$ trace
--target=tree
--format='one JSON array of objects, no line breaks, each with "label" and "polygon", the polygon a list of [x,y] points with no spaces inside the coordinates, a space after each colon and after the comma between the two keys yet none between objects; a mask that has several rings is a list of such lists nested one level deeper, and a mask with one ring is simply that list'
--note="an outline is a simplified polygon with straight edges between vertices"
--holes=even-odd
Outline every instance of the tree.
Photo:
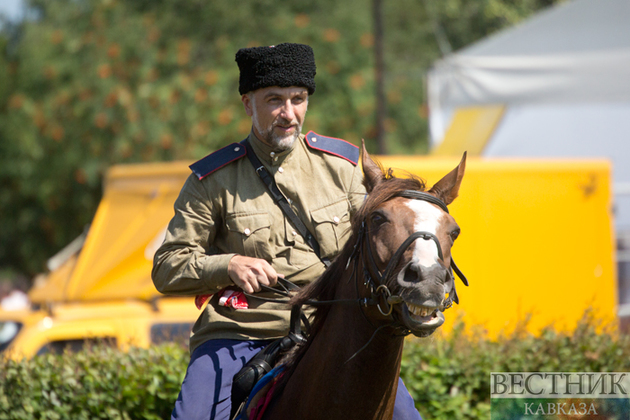
[{"label": "tree", "polygon": [[[376,109],[372,21],[370,0],[301,2],[297,0],[251,0],[246,2],[191,0],[56,0],[30,0],[35,18],[20,24],[15,35],[5,28],[0,36],[0,265],[31,274],[42,270],[44,260],[82,232],[92,218],[101,195],[101,179],[106,168],[115,163],[197,159],[226,144],[244,138],[251,128],[237,95],[238,73],[233,54],[241,47],[289,42],[309,43],[314,49],[318,66],[316,92],[310,105],[305,128],[358,143],[363,137],[372,150],[376,136]],[[434,29],[440,26],[455,50],[501,27],[515,23],[552,0],[466,0],[424,1],[401,0],[383,3],[384,23],[385,91],[387,114],[384,127],[390,153],[422,153],[428,151],[424,76],[431,63],[440,55]]]}]

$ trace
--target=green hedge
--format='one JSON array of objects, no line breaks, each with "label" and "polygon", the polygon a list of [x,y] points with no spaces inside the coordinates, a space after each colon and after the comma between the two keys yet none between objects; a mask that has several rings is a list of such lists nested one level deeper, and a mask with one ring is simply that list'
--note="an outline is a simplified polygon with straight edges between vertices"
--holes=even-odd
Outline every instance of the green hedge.
[{"label": "green hedge", "polygon": [[470,333],[462,323],[458,324],[448,338],[435,337],[427,340],[415,339],[409,341],[404,348],[401,375],[424,419],[490,419],[490,372],[617,372],[630,371],[630,336],[618,334],[616,326],[604,326],[588,311],[573,332],[558,332],[551,325],[536,336],[526,333],[527,321],[517,327],[513,333],[501,336],[495,340],[489,340],[484,333]]},{"label": "green hedge", "polygon": [[[616,334],[615,330],[596,326],[597,322],[588,316],[570,335],[547,328],[537,337],[527,334],[524,328],[495,340],[490,340],[483,334],[464,333],[464,326],[460,325],[447,337],[438,336],[427,339],[409,339],[405,347],[401,374],[422,415],[425,419],[490,419],[490,371],[630,371],[630,337]],[[48,355],[21,362],[3,360],[0,367],[0,419],[168,419],[185,372],[188,360],[187,350],[173,345],[164,345],[149,350],[137,349],[124,353],[105,347],[98,347],[73,355]]]},{"label": "green hedge", "polygon": [[4,360],[0,369],[0,419],[143,419],[168,419],[185,373],[188,361],[188,352],[183,348],[173,345],[163,345],[148,350],[135,348],[126,353],[103,346],[73,354],[39,356],[29,360],[19,362]]}]

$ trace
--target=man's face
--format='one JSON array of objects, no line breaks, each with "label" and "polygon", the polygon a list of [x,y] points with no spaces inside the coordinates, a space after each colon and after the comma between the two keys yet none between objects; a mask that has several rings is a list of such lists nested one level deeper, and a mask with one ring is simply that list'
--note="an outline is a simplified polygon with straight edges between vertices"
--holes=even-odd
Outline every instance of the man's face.
[{"label": "man's face", "polygon": [[301,132],[308,105],[308,90],[302,87],[279,87],[273,86],[256,90],[241,96],[247,115],[252,118],[253,130],[255,135],[263,142],[270,146],[276,151],[286,150],[291,147]]}]

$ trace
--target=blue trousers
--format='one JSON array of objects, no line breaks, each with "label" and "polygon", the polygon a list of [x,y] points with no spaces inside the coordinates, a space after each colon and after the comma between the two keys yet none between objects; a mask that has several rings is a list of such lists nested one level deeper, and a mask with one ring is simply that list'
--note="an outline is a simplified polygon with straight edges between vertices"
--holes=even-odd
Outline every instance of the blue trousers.
[{"label": "blue trousers", "polygon": [[[272,341],[252,341],[230,340],[209,340],[197,348],[193,353],[177,400],[170,419],[197,420],[229,420],[231,408],[231,388],[233,376],[259,351]],[[413,401],[402,381],[399,381],[393,420],[422,420],[414,405]]]}]

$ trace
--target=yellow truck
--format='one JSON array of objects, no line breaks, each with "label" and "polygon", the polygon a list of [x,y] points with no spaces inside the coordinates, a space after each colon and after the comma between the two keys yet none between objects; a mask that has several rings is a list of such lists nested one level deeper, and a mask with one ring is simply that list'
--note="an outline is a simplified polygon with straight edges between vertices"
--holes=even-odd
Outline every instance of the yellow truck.
[{"label": "yellow truck", "polygon": [[163,298],[149,302],[135,299],[123,300],[99,301],[57,302],[44,308],[15,311],[0,312],[0,351],[4,351],[8,356],[16,359],[49,353],[60,353],[65,350],[76,351],[91,345],[110,345],[125,350],[132,346],[147,347],[165,342],[178,342],[186,347],[192,324],[199,313],[190,299],[174,298]]},{"label": "yellow truck", "polygon": [[0,351],[14,358],[28,357],[49,352],[58,352],[65,349],[76,350],[93,343],[103,343],[116,346],[124,350],[131,346],[147,347],[167,340],[187,343],[191,328],[199,313],[192,298],[163,297],[155,290],[150,277],[153,254],[163,240],[165,229],[172,214],[173,203],[189,171],[185,163],[114,166],[107,172],[104,182],[104,194],[89,230],[49,260],[49,273],[38,278],[29,293],[31,308],[19,311],[0,311]]},{"label": "yellow truck", "polygon": [[[534,333],[549,325],[562,329],[572,329],[589,308],[603,322],[616,322],[617,294],[610,183],[611,167],[606,160],[542,160],[469,158],[459,200],[453,203],[451,210],[463,230],[453,250],[459,266],[470,280],[470,287],[458,286],[461,304],[447,312],[446,332],[459,316],[469,325],[481,326],[491,336],[510,331],[529,318],[526,329]],[[153,254],[163,240],[165,229],[173,213],[173,203],[189,172],[188,161],[114,166],[108,171],[104,180],[104,195],[87,234],[51,261],[51,271],[28,293],[34,308],[19,312],[0,312],[0,349],[16,357],[26,357],[67,347],[76,348],[93,341],[110,342],[123,349],[130,345],[148,346],[170,336],[183,340],[199,313],[191,298],[162,297],[156,291],[150,278]],[[447,157],[389,156],[378,158],[385,167],[398,168],[401,175],[408,171],[433,183],[455,166],[459,159]]]}]

